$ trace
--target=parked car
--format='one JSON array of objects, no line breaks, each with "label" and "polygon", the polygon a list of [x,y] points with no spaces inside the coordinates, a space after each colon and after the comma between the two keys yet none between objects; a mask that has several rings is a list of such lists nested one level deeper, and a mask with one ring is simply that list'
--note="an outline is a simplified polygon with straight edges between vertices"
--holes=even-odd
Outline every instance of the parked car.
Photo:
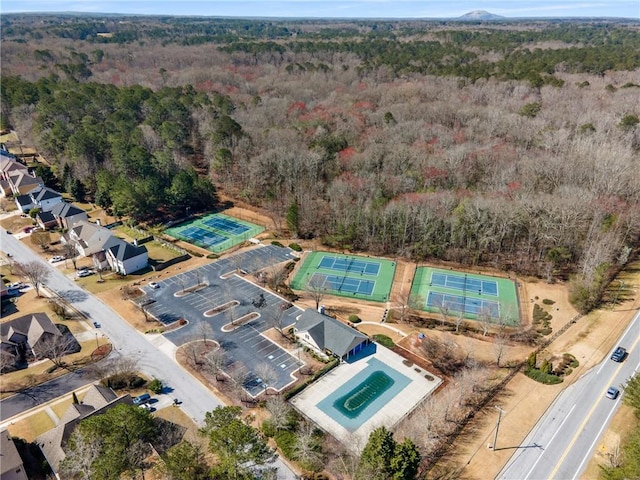
[{"label": "parked car", "polygon": [[149,285],[152,289],[156,289],[160,287],[160,286],[157,282],[153,282],[153,281],[149,283]]},{"label": "parked car", "polygon": [[102,326],[99,323],[94,321],[93,324],[95,328],[99,328]]},{"label": "parked car", "polygon": [[89,269],[82,269],[77,271],[76,276],[78,278],[86,277],[91,275],[94,274],[94,271]]},{"label": "parked car", "polygon": [[611,356],[611,360],[615,361],[616,362],[622,362],[624,359],[626,355],[626,349],[622,347],[618,346],[615,350]]},{"label": "parked car", "polygon": [[133,404],[138,405],[144,404],[148,402],[151,398],[150,394],[146,393],[140,395],[133,399]]},{"label": "parked car", "polygon": [[21,282],[14,282],[7,285],[8,290],[9,289],[19,289],[17,290],[24,288],[25,285]]},{"label": "parked car", "polygon": [[31,233],[31,231],[32,231],[34,227],[30,226],[23,228],[23,232],[26,233]]},{"label": "parked car", "polygon": [[621,391],[617,388],[613,386],[612,386],[610,387],[609,387],[606,393],[606,397],[612,399],[616,399],[618,396],[620,392]]},{"label": "parked car", "polygon": [[51,263],[56,263],[64,260],[65,259],[64,256],[58,255],[51,257],[49,261]]}]

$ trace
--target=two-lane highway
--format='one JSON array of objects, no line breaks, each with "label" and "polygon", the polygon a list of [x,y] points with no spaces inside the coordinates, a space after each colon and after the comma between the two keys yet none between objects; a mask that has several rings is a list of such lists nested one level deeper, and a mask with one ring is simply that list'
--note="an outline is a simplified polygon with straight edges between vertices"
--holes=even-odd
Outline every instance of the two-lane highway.
[{"label": "two-lane highway", "polygon": [[550,479],[573,480],[579,478],[594,452],[597,443],[621,403],[621,396],[614,400],[605,397],[606,390],[611,386],[620,387],[640,369],[640,314],[639,312],[616,344],[627,348],[628,354],[621,364],[610,359],[611,351],[600,365],[596,366],[563,392],[556,400],[522,444],[522,448],[517,450],[497,478],[501,479],[526,480]]}]

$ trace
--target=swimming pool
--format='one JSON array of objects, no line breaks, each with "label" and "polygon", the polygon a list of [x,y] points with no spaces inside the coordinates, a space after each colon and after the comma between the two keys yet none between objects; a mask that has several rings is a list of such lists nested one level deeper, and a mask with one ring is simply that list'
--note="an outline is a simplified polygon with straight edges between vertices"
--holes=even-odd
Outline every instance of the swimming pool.
[{"label": "swimming pool", "polygon": [[316,407],[351,432],[356,430],[382,408],[411,382],[409,378],[374,357],[367,361],[367,367],[357,374],[346,383],[319,402]]}]

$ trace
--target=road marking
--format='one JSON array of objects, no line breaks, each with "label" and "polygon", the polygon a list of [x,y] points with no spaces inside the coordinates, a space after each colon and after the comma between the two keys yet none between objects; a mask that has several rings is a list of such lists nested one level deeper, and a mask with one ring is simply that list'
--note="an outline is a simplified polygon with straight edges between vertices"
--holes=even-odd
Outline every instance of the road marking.
[{"label": "road marking", "polygon": [[[547,449],[548,449],[548,445],[550,445],[556,436],[560,431],[563,424],[567,421],[570,416],[576,405],[574,404],[569,411],[554,434],[549,441],[547,445]],[[529,478],[529,476],[531,473],[535,468],[544,455],[545,451],[546,452],[546,448],[534,463],[532,467],[529,471],[525,476],[525,478]]]},{"label": "road marking", "polygon": [[[580,465],[579,465],[575,474],[572,478],[572,480],[576,479],[584,464],[591,457],[591,453],[593,450],[595,444],[600,437],[604,429],[608,424],[610,418],[616,410],[615,408],[612,408],[610,412],[595,438],[593,442],[590,446]],[[621,395],[620,397],[619,397],[621,402]]]},{"label": "road marking", "polygon": [[[575,443],[593,414],[596,408],[605,397],[601,396],[599,400],[593,405],[573,437],[569,445],[565,450],[559,461],[557,463],[554,469],[551,473],[550,478],[553,478],[556,474]],[[624,363],[620,362],[614,373],[610,378],[612,379],[617,376],[624,365]],[[633,351],[637,346],[640,341],[640,337],[638,337],[630,349],[629,352]],[[589,454],[592,452],[589,449]],[[597,439],[599,438],[599,433]]]}]

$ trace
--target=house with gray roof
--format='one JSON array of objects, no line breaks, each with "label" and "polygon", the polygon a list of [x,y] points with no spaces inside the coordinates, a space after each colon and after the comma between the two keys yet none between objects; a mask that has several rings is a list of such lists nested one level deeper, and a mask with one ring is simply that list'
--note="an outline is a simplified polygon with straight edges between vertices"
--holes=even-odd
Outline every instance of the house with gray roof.
[{"label": "house with gray roof", "polygon": [[133,245],[115,236],[109,229],[82,219],[74,224],[69,232],[61,237],[62,243],[75,245],[76,249],[80,255],[93,258],[94,264],[99,268],[110,268],[114,271],[124,275],[135,272],[147,267],[149,258],[146,247]]},{"label": "house with gray roof", "polygon": [[44,230],[47,230],[51,228],[55,228],[57,226],[57,222],[55,216],[51,212],[47,211],[41,211],[36,216],[36,221],[39,227],[40,227]]},{"label": "house with gray roof", "polygon": [[129,394],[119,397],[109,388],[98,385],[92,385],[80,403],[70,405],[55,428],[37,437],[36,441],[54,472],[58,471],[60,464],[66,456],[65,449],[69,439],[81,421],[94,415],[98,415],[120,404],[132,405],[132,400]]},{"label": "house with gray roof", "polygon": [[344,323],[334,318],[320,313],[313,309],[306,309],[299,317],[294,329],[295,336],[304,344],[324,355],[333,355],[345,360],[359,352],[371,342],[368,336],[350,327]]},{"label": "house with gray roof", "polygon": [[144,268],[148,265],[148,252],[145,246],[141,246],[133,245],[127,242],[124,241],[110,248],[105,251],[106,260],[114,271],[123,275],[138,271]]},{"label": "house with gray roof", "polygon": [[6,429],[0,432],[0,480],[28,480],[25,470],[23,462],[13,440]]},{"label": "house with gray roof", "polygon": [[[0,350],[14,359],[17,363],[34,359],[38,360],[45,357],[53,341],[57,338],[63,336],[59,330],[46,313],[41,313],[28,314],[0,324]],[[70,341],[68,347],[70,352],[79,347]],[[4,365],[5,369],[10,370],[15,366],[9,365]]]},{"label": "house with gray roof", "polygon": [[51,210],[55,205],[63,201],[62,196],[60,193],[50,188],[42,186],[44,187],[37,188],[29,192],[29,194],[31,197],[35,206],[43,211],[47,212]]},{"label": "house with gray roof", "polygon": [[82,221],[88,221],[88,215],[84,210],[71,203],[62,201],[56,204],[52,207],[51,212],[56,219],[60,228],[69,229],[76,223]]}]

